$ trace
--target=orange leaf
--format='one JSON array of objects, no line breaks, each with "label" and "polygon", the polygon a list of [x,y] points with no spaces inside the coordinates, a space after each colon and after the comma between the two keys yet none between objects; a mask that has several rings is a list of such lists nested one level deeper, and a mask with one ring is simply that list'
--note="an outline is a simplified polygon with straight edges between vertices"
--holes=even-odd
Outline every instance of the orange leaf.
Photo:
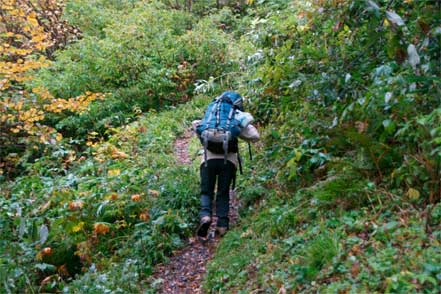
[{"label": "orange leaf", "polygon": [[101,235],[107,234],[110,230],[109,226],[105,224],[101,223],[95,223],[94,226],[94,230],[96,234]]},{"label": "orange leaf", "polygon": [[131,200],[135,202],[137,202],[141,200],[141,196],[139,194],[135,194],[131,196]]}]

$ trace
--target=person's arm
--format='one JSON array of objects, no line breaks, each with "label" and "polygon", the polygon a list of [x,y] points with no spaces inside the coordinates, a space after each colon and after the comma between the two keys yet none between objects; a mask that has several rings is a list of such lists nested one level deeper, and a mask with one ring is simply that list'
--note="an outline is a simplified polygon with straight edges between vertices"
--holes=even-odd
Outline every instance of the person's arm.
[{"label": "person's arm", "polygon": [[196,129],[199,124],[200,124],[201,120],[194,120],[192,123],[192,128],[195,133],[196,131]]},{"label": "person's arm", "polygon": [[253,125],[249,124],[248,123],[247,127],[243,128],[240,133],[238,137],[248,142],[255,142],[259,140],[260,138],[259,132],[257,130]]}]

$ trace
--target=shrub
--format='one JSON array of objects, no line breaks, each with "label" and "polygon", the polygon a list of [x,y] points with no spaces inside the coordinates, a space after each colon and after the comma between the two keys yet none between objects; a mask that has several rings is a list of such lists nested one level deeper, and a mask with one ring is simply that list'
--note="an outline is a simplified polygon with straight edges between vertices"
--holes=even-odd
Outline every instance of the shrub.
[{"label": "shrub", "polygon": [[321,234],[311,241],[306,245],[305,256],[304,260],[305,260],[306,265],[304,274],[306,278],[310,279],[314,278],[317,273],[336,256],[338,255],[339,251],[339,247],[337,239],[329,234],[325,232],[321,232]]},{"label": "shrub", "polygon": [[[152,108],[158,110],[165,106],[189,100],[192,95],[196,80],[207,79],[211,76],[218,76],[235,68],[236,58],[230,54],[232,41],[228,35],[219,30],[211,20],[205,19],[194,25],[194,20],[191,15],[183,11],[167,10],[159,4],[139,3],[122,15],[117,12],[119,6],[109,5],[99,18],[103,19],[103,33],[85,33],[84,38],[57,55],[56,62],[50,67],[40,72],[35,84],[47,87],[55,96],[64,98],[87,91],[96,91],[111,93],[104,101],[91,105],[88,111],[74,117],[66,113],[51,117],[51,123],[67,137],[84,137],[88,131],[94,130],[104,134],[106,129],[126,123],[134,118],[141,112]],[[95,5],[88,18],[93,19],[97,8],[105,4],[98,1]],[[77,4],[70,13],[74,13],[78,7],[83,7],[82,2]],[[108,19],[119,18],[118,22]]]}]

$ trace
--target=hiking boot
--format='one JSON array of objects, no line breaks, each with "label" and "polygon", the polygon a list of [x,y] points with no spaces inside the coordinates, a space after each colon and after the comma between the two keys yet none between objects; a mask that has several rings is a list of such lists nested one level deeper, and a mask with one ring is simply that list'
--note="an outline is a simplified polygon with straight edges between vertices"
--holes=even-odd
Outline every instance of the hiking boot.
[{"label": "hiking boot", "polygon": [[208,231],[211,224],[211,217],[209,216],[205,216],[201,218],[199,227],[198,227],[197,231],[197,235],[200,237],[206,238],[207,236]]},{"label": "hiking boot", "polygon": [[217,227],[216,230],[216,234],[221,237],[222,237],[226,234],[227,230],[227,227]]}]

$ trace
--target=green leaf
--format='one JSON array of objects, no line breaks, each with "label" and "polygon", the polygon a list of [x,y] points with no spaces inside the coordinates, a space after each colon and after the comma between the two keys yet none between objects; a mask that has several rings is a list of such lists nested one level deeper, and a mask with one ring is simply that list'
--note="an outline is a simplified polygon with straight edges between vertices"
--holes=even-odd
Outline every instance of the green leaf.
[{"label": "green leaf", "polygon": [[297,174],[297,161],[295,157],[292,158],[292,159],[288,161],[287,166],[287,167],[289,170],[289,174],[288,179],[290,180],[294,178]]},{"label": "green leaf", "polygon": [[407,191],[407,195],[411,200],[415,200],[419,199],[420,195],[420,192],[417,190],[413,188],[409,188],[408,193]]},{"label": "green leaf", "polygon": [[391,230],[397,227],[400,223],[396,221],[392,221],[390,222],[389,222],[384,225],[384,229],[387,230]]},{"label": "green leaf", "polygon": [[273,130],[271,131],[271,135],[274,139],[278,140],[280,139],[280,135],[277,131]]},{"label": "green leaf", "polygon": [[26,230],[25,221],[26,220],[22,217],[21,216],[19,224],[19,228],[18,232],[19,238],[22,238]]},{"label": "green leaf", "polygon": [[387,133],[391,134],[395,131],[396,127],[395,123],[391,120],[389,119],[387,119],[383,121],[383,124],[382,122],[384,128]]},{"label": "green leaf", "polygon": [[45,263],[39,263],[35,265],[35,269],[36,268],[42,271],[49,271],[53,272],[56,271],[56,267],[54,265]]},{"label": "green leaf", "polygon": [[40,226],[39,232],[40,240],[40,244],[41,244],[45,243],[48,237],[49,233],[48,227],[44,224]]}]

